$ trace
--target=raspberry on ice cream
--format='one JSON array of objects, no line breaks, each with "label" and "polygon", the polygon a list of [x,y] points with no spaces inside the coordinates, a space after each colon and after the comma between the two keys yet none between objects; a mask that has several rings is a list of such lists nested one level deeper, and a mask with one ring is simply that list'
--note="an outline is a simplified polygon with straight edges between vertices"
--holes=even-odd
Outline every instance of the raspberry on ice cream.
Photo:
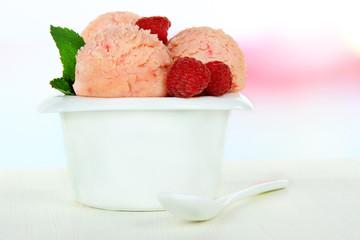
[{"label": "raspberry on ice cream", "polygon": [[144,30],[135,25],[127,24],[121,24],[118,26],[112,26],[92,36],[85,46],[80,49],[76,57],[76,70],[74,88],[76,95],[82,96],[99,97],[159,97],[166,96],[167,92],[165,83],[168,72],[173,62],[169,52],[165,45],[154,34],[150,34],[150,30]]},{"label": "raspberry on ice cream", "polygon": [[230,92],[238,92],[245,88],[246,82],[246,63],[243,54],[236,41],[231,37],[218,28],[218,30],[208,27],[192,27],[184,30],[180,32],[171,39],[169,41],[167,45],[174,59],[187,56],[195,58],[205,63],[217,60],[225,63],[230,67],[233,77],[232,86]]},{"label": "raspberry on ice cream", "polygon": [[152,17],[144,17],[137,20],[135,24],[139,26],[141,28],[146,30],[150,30],[152,34],[157,34],[159,39],[160,40],[166,45],[168,41],[167,37],[168,35],[168,29],[170,28],[171,24],[171,22],[167,19],[169,18],[158,16],[154,16]]},{"label": "raspberry on ice cream", "polygon": [[120,24],[135,24],[135,22],[141,17],[136,14],[130,12],[122,11],[119,11],[115,12],[110,12],[103,14],[99,16],[88,24],[86,28],[82,31],[81,35],[86,43],[89,39],[91,35],[103,30],[108,27],[111,26],[116,26]]},{"label": "raspberry on ice cream", "polygon": [[206,67],[210,70],[211,75],[211,79],[208,85],[205,90],[207,93],[213,96],[219,96],[223,95],[229,91],[231,89],[233,76],[229,67],[229,66],[220,61],[214,61],[206,63]]},{"label": "raspberry on ice cream", "polygon": [[171,68],[167,77],[166,84],[168,92],[170,96],[181,97],[191,97],[200,94],[207,86],[210,80],[210,72],[208,68],[200,61],[194,58],[186,57],[177,59]]}]

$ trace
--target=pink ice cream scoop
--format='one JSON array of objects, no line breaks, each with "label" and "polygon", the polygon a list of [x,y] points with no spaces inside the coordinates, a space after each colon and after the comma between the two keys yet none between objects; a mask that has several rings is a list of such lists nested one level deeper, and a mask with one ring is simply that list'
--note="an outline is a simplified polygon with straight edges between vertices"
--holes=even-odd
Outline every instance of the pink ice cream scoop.
[{"label": "pink ice cream scoop", "polygon": [[136,14],[130,12],[122,11],[118,11],[116,12],[109,12],[101,15],[89,23],[86,28],[82,31],[81,35],[83,38],[85,42],[87,42],[92,34],[99,32],[110,26],[116,26],[120,24],[135,24],[135,22],[141,17]]},{"label": "pink ice cream scoop", "polygon": [[175,60],[180,57],[193,57],[205,63],[216,60],[224,62],[230,67],[233,77],[233,83],[230,92],[238,92],[245,88],[246,82],[246,64],[243,53],[234,39],[219,29],[215,29],[208,27],[194,27],[183,30],[173,37],[168,43],[168,48],[173,56],[174,61]]},{"label": "pink ice cream scoop", "polygon": [[168,72],[173,62],[168,49],[162,42],[158,40],[157,35],[151,34],[149,30],[138,29],[138,26],[129,24],[121,24],[117,26],[112,26],[92,36],[85,46],[80,49],[76,57],[76,71],[75,82],[73,86],[77,96],[104,97],[162,97],[167,95],[167,92],[165,83]]}]

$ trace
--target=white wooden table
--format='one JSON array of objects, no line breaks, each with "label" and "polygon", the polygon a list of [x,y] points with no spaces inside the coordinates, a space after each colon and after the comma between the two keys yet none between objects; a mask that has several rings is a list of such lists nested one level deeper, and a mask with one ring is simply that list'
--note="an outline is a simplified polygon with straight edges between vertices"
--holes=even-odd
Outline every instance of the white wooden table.
[{"label": "white wooden table", "polygon": [[360,159],[355,160],[297,161],[229,162],[225,163],[222,195],[260,181],[281,178],[287,178],[292,182],[287,189],[260,195],[241,201],[211,221],[197,223],[187,222],[176,218],[166,212],[127,212],[107,211],[86,207],[74,201],[68,189],[66,170],[62,168],[0,169],[0,240],[32,239],[41,240],[63,239],[89,240],[98,239],[102,240],[121,239],[207,239],[249,239],[260,240],[264,239],[309,240],[332,240],[360,240]]}]

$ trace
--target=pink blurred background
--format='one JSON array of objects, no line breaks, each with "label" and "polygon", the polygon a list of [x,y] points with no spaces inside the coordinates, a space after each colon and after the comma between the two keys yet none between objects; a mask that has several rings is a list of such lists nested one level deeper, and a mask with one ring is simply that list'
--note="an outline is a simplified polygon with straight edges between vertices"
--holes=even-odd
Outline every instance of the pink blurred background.
[{"label": "pink blurred background", "polygon": [[[246,122],[246,129],[239,130],[239,134],[230,133],[230,139],[237,143],[232,146],[237,155],[246,155],[247,150],[241,150],[240,144],[256,153],[256,157],[252,154],[247,159],[314,159],[355,158],[360,156],[359,143],[360,101],[360,55],[356,47],[350,44],[339,34],[329,31],[321,34],[309,34],[305,32],[301,35],[294,36],[284,33],[270,32],[251,39],[238,39],[239,45],[243,47],[247,62],[248,81],[247,88],[242,92],[254,102],[255,109],[250,113],[235,113],[230,126]],[[241,138],[242,133],[247,139]],[[239,143],[239,148],[234,147]],[[240,142],[234,139],[241,139]]]},{"label": "pink blurred background", "polygon": [[144,1],[124,1],[104,0],[100,2],[80,0],[76,1],[65,0],[56,3],[43,0],[26,1],[22,0],[6,1],[0,10],[0,78],[2,89],[0,97],[0,147],[0,167],[16,167],[61,166],[66,164],[59,117],[54,114],[38,114],[36,110],[40,102],[50,95],[59,94],[47,84],[51,79],[61,75],[61,66],[58,53],[49,33],[50,24],[71,28],[80,33],[88,22],[103,13],[110,11],[131,11],[143,16],[166,15],[172,22],[170,37],[185,28],[195,26],[209,26],[222,29],[236,40],[244,52],[247,62],[248,83],[246,88],[242,93],[254,103],[254,111],[235,111],[231,116],[226,146],[225,161],[232,161],[330,159],[359,158],[360,114],[360,19],[356,0],[330,1],[319,0],[287,1],[283,0],[265,1],[194,1],[186,0],[170,3],[162,0]]}]

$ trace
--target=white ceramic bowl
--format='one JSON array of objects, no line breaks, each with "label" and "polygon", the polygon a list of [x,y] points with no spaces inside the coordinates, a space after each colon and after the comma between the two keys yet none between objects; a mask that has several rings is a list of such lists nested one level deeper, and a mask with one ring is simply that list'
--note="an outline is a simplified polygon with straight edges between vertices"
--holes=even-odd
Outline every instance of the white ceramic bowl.
[{"label": "white ceramic bowl", "polygon": [[185,99],[181,98],[90,98],[74,96],[58,96],[47,99],[39,106],[39,111],[45,113],[60,113],[63,126],[69,176],[75,198],[82,204],[98,208],[113,210],[146,211],[163,210],[157,199],[157,192],[171,192],[200,195],[214,198],[218,192],[222,168],[227,124],[230,111],[237,109],[251,109],[252,105],[245,97],[239,94],[228,94],[221,97],[201,97]]}]

